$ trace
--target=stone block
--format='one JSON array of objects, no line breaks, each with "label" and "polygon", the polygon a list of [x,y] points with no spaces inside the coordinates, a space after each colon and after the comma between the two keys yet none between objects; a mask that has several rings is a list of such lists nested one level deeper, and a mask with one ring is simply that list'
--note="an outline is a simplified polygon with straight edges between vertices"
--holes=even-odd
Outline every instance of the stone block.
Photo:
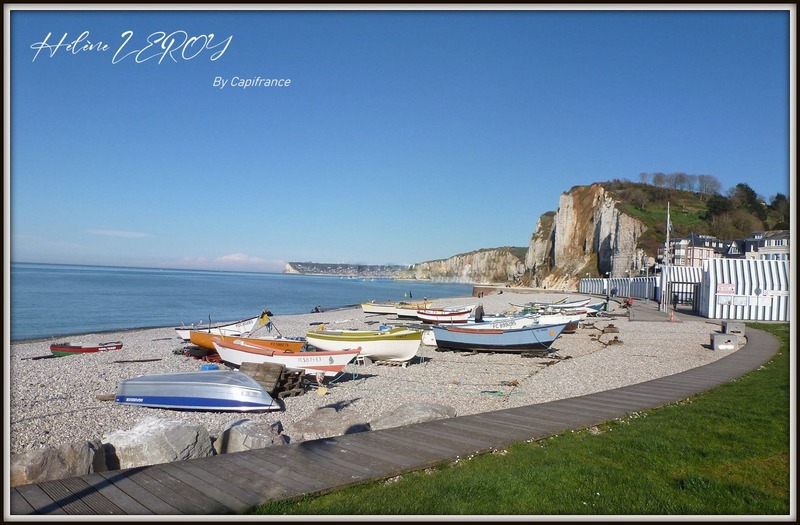
[{"label": "stone block", "polygon": [[717,350],[738,350],[738,336],[734,334],[722,334],[716,333],[711,335],[712,341],[712,349],[716,351]]},{"label": "stone block", "polygon": [[743,336],[745,335],[745,324],[742,322],[735,322],[727,321],[723,323],[723,332],[726,334],[735,334]]}]

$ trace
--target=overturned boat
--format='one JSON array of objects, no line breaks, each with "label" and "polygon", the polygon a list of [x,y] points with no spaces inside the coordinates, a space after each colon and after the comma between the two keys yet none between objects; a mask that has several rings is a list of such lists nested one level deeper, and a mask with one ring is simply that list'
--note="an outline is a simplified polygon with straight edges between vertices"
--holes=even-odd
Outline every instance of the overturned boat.
[{"label": "overturned boat", "polygon": [[156,374],[137,377],[121,381],[118,386],[115,398],[116,403],[168,409],[214,411],[233,411],[244,412],[274,410],[281,410],[280,406],[257,381],[243,372],[226,370]]}]

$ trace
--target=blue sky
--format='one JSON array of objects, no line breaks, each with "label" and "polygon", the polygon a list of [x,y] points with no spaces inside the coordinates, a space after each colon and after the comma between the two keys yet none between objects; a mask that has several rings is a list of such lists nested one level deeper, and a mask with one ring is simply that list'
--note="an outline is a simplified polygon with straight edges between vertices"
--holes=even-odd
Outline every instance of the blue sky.
[{"label": "blue sky", "polygon": [[[725,191],[742,181],[767,199],[779,192],[790,196],[790,143],[795,136],[790,114],[790,11],[600,10],[428,11],[388,10],[210,10],[132,11],[15,10],[10,12],[10,143],[11,161],[5,171],[11,261],[280,272],[288,260],[369,264],[412,264],[485,248],[527,245],[542,213],[557,210],[560,195],[574,186],[615,179],[638,181],[642,171],[715,175]],[[232,82],[260,77],[292,80],[284,87],[236,87]],[[159,31],[173,36],[173,54],[163,54]],[[77,47],[94,46],[81,52],[65,47],[88,31]]]}]

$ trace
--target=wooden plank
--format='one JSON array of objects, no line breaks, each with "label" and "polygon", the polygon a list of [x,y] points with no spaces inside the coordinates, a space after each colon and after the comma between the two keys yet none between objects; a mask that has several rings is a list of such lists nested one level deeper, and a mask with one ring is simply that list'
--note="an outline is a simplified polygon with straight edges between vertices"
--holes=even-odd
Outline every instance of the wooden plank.
[{"label": "wooden plank", "polygon": [[603,392],[597,399],[606,402],[615,404],[621,408],[624,408],[628,412],[646,410],[653,408],[653,403],[651,399],[645,400],[637,396],[632,396],[629,394],[618,390]]},{"label": "wooden plank", "polygon": [[[15,487],[15,492],[19,494],[26,503],[35,510],[34,514],[42,514],[63,515],[67,514],[55,500],[43,490],[39,484],[28,484]],[[20,507],[22,506],[20,501],[17,506]]]},{"label": "wooden plank", "polygon": [[553,418],[554,421],[565,421],[559,417],[562,414],[569,415],[568,421],[578,425],[589,420],[594,421],[601,419],[615,417],[624,411],[614,407],[610,407],[593,403],[589,397],[577,397],[575,398],[564,399],[541,405],[537,405],[537,412],[539,418]]},{"label": "wooden plank", "polygon": [[651,402],[651,408],[655,408],[673,402],[695,395],[704,391],[703,385],[697,385],[694,389],[694,393],[687,396],[684,389],[680,392],[673,386],[661,386],[653,384],[651,385],[645,385],[637,388],[633,388],[635,385],[626,388],[625,392],[631,396],[635,396],[641,399]]},{"label": "wooden plank", "polygon": [[[325,488],[326,483],[309,474],[284,463],[271,451],[272,447],[248,451],[248,457],[252,463],[252,468],[260,468],[263,475],[268,476],[276,482],[289,488],[298,491],[299,494],[308,493],[314,493]],[[240,463],[239,458],[234,459]],[[249,467],[241,465],[245,468]]]},{"label": "wooden plank", "polygon": [[208,498],[194,486],[184,484],[178,479],[173,476],[165,469],[161,469],[156,464],[135,474],[131,479],[149,490],[157,491],[158,495],[184,514],[222,514],[230,511],[219,503]]},{"label": "wooden plank", "polygon": [[376,437],[387,441],[391,443],[395,443],[399,446],[403,446],[406,452],[423,460],[434,460],[438,457],[449,458],[457,452],[452,447],[448,447],[439,442],[431,442],[431,440],[421,441],[419,436],[409,435],[408,430],[410,426],[405,427],[397,427],[390,429],[390,432],[382,431],[378,431]]},{"label": "wooden plank", "polygon": [[605,417],[609,419],[622,416],[627,412],[627,408],[608,402],[598,401],[590,395],[572,398],[559,401],[559,408],[575,408],[593,415],[600,418]]},{"label": "wooden plank", "polygon": [[110,481],[97,473],[91,473],[81,477],[85,482],[122,510],[123,514],[153,514],[151,510],[141,504]]},{"label": "wooden plank", "polygon": [[[159,514],[202,514],[212,510],[203,505],[192,505],[192,498],[199,498],[195,491],[190,487],[182,487],[169,483],[165,483],[149,474],[149,467],[143,467],[139,469],[134,469],[124,479],[133,483],[143,490],[144,494],[139,491],[139,496],[146,496],[147,494],[160,500],[172,511],[168,512],[155,512]],[[153,501],[149,499],[145,502],[136,497],[139,502],[149,507]],[[189,495],[184,493],[189,491]]]},{"label": "wooden plank", "polygon": [[[349,450],[353,453],[368,457],[379,464],[376,468],[385,469],[393,468],[396,470],[403,470],[407,467],[417,464],[416,459],[411,459],[408,455],[398,453],[397,448],[379,440],[372,439],[373,431],[356,434],[351,434],[337,438],[340,446]],[[387,467],[379,466],[384,463]]]},{"label": "wooden plank", "polygon": [[[219,469],[214,473],[200,469],[195,461],[180,461],[170,463],[155,465],[151,468],[155,470],[161,470],[186,484],[195,488],[207,498],[216,502],[221,506],[231,512],[239,513],[247,510],[262,500],[251,494],[245,500],[241,490],[235,496],[231,493],[235,487],[230,483],[221,483],[218,475]],[[201,477],[196,476],[197,470],[200,470]]]},{"label": "wooden plank", "polygon": [[19,492],[15,487],[11,487],[9,505],[10,515],[26,515],[35,514],[35,509],[30,504]]},{"label": "wooden plank", "polygon": [[72,499],[79,498],[81,503],[85,504],[91,508],[92,512],[81,512],[81,514],[110,515],[121,515],[128,514],[114,502],[110,500],[102,493],[93,486],[88,483],[83,477],[75,477],[61,480],[65,488],[70,491],[72,495]]},{"label": "wooden plank", "polygon": [[527,436],[528,432],[520,429],[497,425],[488,425],[476,419],[463,420],[456,418],[449,418],[441,422],[443,427],[459,432],[465,432],[482,436],[490,439],[495,443],[503,443],[503,447],[509,441],[519,439],[523,439]]},{"label": "wooden plank", "polygon": [[273,450],[281,460],[288,464],[292,465],[297,469],[327,484],[337,486],[348,485],[361,477],[360,474],[346,466],[336,463],[325,462],[320,460],[320,456],[306,453],[303,447],[306,443],[298,443],[300,444],[278,447]]},{"label": "wooden plank", "polygon": [[75,497],[71,486],[75,486],[75,482],[70,483],[70,478],[63,480],[53,480],[40,483],[39,487],[63,509],[66,514],[77,515],[94,514],[90,505],[83,499],[79,497]]},{"label": "wooden plank", "polygon": [[250,505],[256,505],[263,501],[265,491],[271,494],[290,493],[285,487],[274,482],[269,475],[265,475],[263,469],[255,469],[251,466],[254,462],[249,452],[236,452],[213,457],[203,461],[193,462],[194,472],[199,476],[203,476],[216,480],[215,486],[220,490],[225,490],[241,499]]},{"label": "wooden plank", "polygon": [[458,443],[462,443],[466,447],[470,447],[482,450],[490,448],[496,443],[496,439],[486,435],[479,435],[468,430],[461,430],[445,426],[441,420],[433,422],[434,424],[415,425],[413,430],[422,432]]},{"label": "wooden plank", "polygon": [[517,414],[528,418],[528,424],[531,429],[554,426],[582,426],[586,421],[588,413],[572,407],[563,407],[555,402],[544,404],[526,407],[521,407]]},{"label": "wooden plank", "polygon": [[153,514],[166,515],[182,514],[179,510],[143,487],[131,479],[132,475],[145,467],[129,469],[118,471],[99,472],[98,474],[110,482],[116,487],[127,494],[133,499],[146,508]]},{"label": "wooden plank", "polygon": [[534,412],[530,411],[525,414],[524,418],[520,418],[518,413],[506,411],[502,412],[494,412],[479,414],[475,415],[476,420],[486,422],[486,424],[517,426],[519,428],[518,432],[524,432],[528,434],[525,440],[539,438],[543,436],[556,434],[571,426],[569,422],[542,417],[541,412]]},{"label": "wooden plank", "polygon": [[321,460],[331,464],[336,464],[353,472],[357,475],[364,477],[370,477],[375,469],[361,463],[365,460],[362,456],[352,453],[351,451],[341,447],[331,440],[324,440],[322,441],[313,441],[302,444],[296,449],[308,454],[312,454]]},{"label": "wooden plank", "polygon": [[228,457],[228,468],[235,469],[247,475],[248,479],[256,478],[251,489],[258,491],[259,495],[269,500],[287,499],[318,490],[320,486],[319,482],[312,480],[309,484],[309,479],[304,476],[290,472],[287,477],[286,473],[288,470],[285,466],[279,469],[263,459],[251,454],[236,454]]}]

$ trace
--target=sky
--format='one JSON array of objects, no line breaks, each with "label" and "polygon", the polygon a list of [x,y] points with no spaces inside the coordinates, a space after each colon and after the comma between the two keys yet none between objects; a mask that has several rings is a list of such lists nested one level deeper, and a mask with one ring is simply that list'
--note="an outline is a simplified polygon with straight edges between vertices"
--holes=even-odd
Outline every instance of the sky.
[{"label": "sky", "polygon": [[790,54],[791,7],[769,10],[672,7],[558,8],[549,12],[532,4],[501,11],[445,5],[441,10],[386,9],[381,6],[310,8],[229,10],[222,5],[181,5],[169,10],[110,4],[111,10],[5,8],[6,85],[5,244],[9,261],[266,272],[281,272],[289,261],[364,264],[414,264],[486,248],[528,245],[540,215],[558,209],[560,196],[572,187],[616,179],[639,182],[640,173],[682,173],[717,177],[724,192],[742,182],[768,200],[778,193],[793,197],[795,119],[794,53]]}]

